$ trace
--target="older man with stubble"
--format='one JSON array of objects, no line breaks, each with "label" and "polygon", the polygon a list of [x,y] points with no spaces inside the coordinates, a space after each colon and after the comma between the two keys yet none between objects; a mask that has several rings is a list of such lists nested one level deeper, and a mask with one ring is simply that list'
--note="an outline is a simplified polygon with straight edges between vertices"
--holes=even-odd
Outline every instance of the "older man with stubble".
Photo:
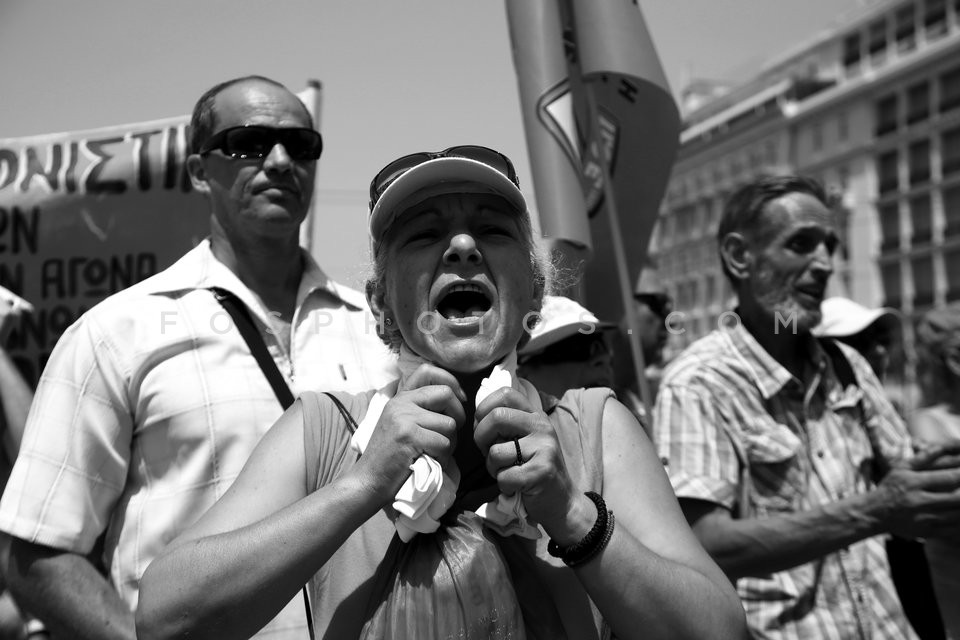
[{"label": "older man with stubble", "polygon": [[[309,208],[322,141],[303,102],[279,83],[257,75],[219,83],[199,98],[192,117],[188,169],[194,188],[209,199],[211,236],[163,272],[107,299],[80,318],[60,339],[43,374],[29,419],[20,456],[0,505],[0,528],[14,537],[8,575],[18,600],[45,623],[55,638],[133,639],[139,580],[154,557],[229,489],[257,442],[281,413],[280,394],[264,375],[271,362],[291,393],[309,389],[361,390],[382,385],[395,376],[394,362],[377,336],[363,296],[332,281],[299,245],[299,232]],[[302,603],[293,602],[257,636],[280,640],[307,637]],[[233,322],[221,301],[234,302],[251,323]],[[254,356],[256,343],[264,346],[264,370]],[[252,327],[250,339],[241,336],[240,325]]]},{"label": "older man with stubble", "polygon": [[718,230],[719,257],[739,303],[725,325],[691,345],[668,366],[661,385],[654,416],[657,447],[686,516],[701,543],[737,585],[754,639],[915,639],[895,593],[881,536],[887,532],[910,537],[957,535],[960,530],[960,471],[954,451],[942,447],[913,457],[906,429],[867,362],[853,349],[829,339],[815,339],[810,332],[821,320],[820,306],[833,270],[832,259],[839,242],[832,213],[821,185],[799,176],[764,177],[739,189],[727,203]]}]

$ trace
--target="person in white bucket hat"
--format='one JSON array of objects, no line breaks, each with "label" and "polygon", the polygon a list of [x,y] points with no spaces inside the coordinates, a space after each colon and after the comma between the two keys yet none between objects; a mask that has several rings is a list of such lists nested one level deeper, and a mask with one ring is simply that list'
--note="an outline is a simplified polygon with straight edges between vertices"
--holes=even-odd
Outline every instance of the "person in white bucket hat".
[{"label": "person in white bucket hat", "polygon": [[612,355],[607,339],[607,331],[617,327],[614,323],[602,322],[591,312],[577,302],[567,297],[546,295],[538,321],[530,331],[530,339],[518,349],[520,375],[533,383],[540,390],[558,397],[570,388],[613,387]]},{"label": "person in white bucket hat", "polygon": [[832,297],[823,300],[821,305],[822,321],[811,331],[815,336],[835,338],[853,347],[865,357],[876,375],[883,380],[889,366],[891,350],[899,345],[901,333],[901,316],[897,310],[889,307],[869,308],[847,298],[841,297]]}]

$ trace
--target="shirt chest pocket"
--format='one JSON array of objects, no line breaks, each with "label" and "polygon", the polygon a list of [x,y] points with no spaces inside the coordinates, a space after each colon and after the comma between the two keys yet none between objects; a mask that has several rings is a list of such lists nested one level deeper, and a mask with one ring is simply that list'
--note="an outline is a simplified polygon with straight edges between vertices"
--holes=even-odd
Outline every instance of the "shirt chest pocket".
[{"label": "shirt chest pocket", "polygon": [[786,426],[771,420],[759,431],[745,437],[745,452],[750,468],[747,484],[749,505],[752,512],[759,516],[793,512],[802,508],[807,474],[802,440]]},{"label": "shirt chest pocket", "polygon": [[[853,475],[853,479],[847,479],[848,482],[858,483],[867,480],[879,480],[881,475],[869,434],[875,427],[867,423],[860,407],[855,405],[849,407],[839,406],[834,409],[837,421],[835,428],[827,437],[822,446],[822,457],[830,456],[834,460],[842,460]],[[848,490],[854,487],[845,486],[840,489]]]}]

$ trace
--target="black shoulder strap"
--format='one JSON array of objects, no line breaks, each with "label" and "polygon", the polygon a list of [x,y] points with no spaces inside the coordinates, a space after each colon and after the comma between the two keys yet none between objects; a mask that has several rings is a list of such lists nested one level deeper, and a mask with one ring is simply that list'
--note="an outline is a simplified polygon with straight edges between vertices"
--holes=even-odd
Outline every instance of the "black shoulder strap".
[{"label": "black shoulder strap", "polygon": [[246,307],[233,293],[221,288],[212,288],[211,290],[216,298],[229,314],[246,343],[272,388],[277,398],[284,410],[290,407],[295,399],[287,384],[273,359],[270,355],[265,343]]},{"label": "black shoulder strap", "polygon": [[[845,388],[852,385],[862,389],[856,377],[853,367],[848,358],[843,352],[835,339],[826,338],[818,340],[831,361],[835,372],[839,381]],[[876,435],[873,429],[867,423],[862,394],[857,403],[857,409],[860,415],[860,421],[866,433],[873,452],[873,473],[874,479],[877,483],[890,471],[890,465],[884,456]]]},{"label": "black shoulder strap", "polygon": [[852,366],[848,359],[834,339],[826,338],[819,340],[820,345],[831,360],[834,370],[840,382],[844,387],[852,386],[860,387]]},{"label": "black shoulder strap", "polygon": [[[269,383],[282,407],[285,411],[293,404],[295,399],[275,362],[271,356],[245,305],[232,292],[216,287],[211,289],[215,297],[229,314]],[[310,640],[315,640],[315,634],[309,597],[306,584],[302,590],[304,600],[306,621]]]},{"label": "black shoulder strap", "polygon": [[327,396],[328,396],[338,409],[347,424],[348,428],[352,434],[356,432],[358,428],[358,424],[354,418],[345,407],[341,400],[332,393],[328,392],[322,392]]}]

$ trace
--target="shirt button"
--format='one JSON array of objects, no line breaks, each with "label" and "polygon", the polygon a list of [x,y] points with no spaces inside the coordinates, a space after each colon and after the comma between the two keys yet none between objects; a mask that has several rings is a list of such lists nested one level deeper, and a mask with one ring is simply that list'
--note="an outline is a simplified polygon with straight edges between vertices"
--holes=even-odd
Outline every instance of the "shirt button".
[{"label": "shirt button", "polygon": [[666,457],[662,457],[661,456],[660,461],[663,466],[668,466],[669,464],[669,459]]},{"label": "shirt button", "polygon": [[823,450],[819,450],[817,451],[817,455],[819,458],[823,458],[825,454]]}]

